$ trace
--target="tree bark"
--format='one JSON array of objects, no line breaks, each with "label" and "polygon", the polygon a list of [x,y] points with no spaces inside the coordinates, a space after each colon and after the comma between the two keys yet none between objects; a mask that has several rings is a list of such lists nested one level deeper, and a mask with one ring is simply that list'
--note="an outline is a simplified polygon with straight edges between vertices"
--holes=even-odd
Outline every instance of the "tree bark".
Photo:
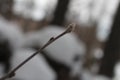
[{"label": "tree bark", "polygon": [[64,24],[66,12],[67,12],[68,7],[70,0],[58,0],[58,1],[54,14],[54,16],[50,24],[59,25],[60,25],[60,26]]}]

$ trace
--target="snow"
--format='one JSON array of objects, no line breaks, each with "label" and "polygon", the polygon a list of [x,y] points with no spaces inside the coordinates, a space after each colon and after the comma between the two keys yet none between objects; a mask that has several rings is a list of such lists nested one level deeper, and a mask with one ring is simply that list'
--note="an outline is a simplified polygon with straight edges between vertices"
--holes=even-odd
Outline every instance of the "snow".
[{"label": "snow", "polygon": [[[69,7],[69,9],[67,13],[66,18],[69,23],[70,20],[70,22],[72,21],[80,25],[85,25],[83,26],[89,25],[91,24],[89,23],[95,22],[99,22],[97,23],[101,22],[98,20],[102,17],[104,18],[103,14],[104,15],[110,15],[109,17],[111,18],[114,14],[116,10],[117,6],[119,2],[119,0],[71,0]],[[88,27],[90,26],[86,26]]]},{"label": "snow", "polygon": [[[15,77],[14,77],[15,79],[26,80],[54,80],[56,79],[56,75],[55,73],[49,66],[42,55],[41,54],[40,52],[39,55],[37,55],[23,66],[17,71]],[[34,50],[30,49],[20,49],[15,51],[11,61],[12,67],[13,68],[15,67],[31,55],[35,52]]]},{"label": "snow", "polygon": [[[48,53],[49,56],[55,60],[68,66],[72,68],[74,70],[71,72],[75,73],[80,71],[81,70],[76,70],[76,68],[79,69],[82,64],[82,58],[85,53],[85,44],[81,41],[78,40],[75,34],[71,33],[69,34],[67,34],[63,36],[50,45],[46,48],[45,49]],[[51,37],[55,37],[65,31],[65,29],[63,28],[61,28],[57,26],[52,26],[53,25],[49,26],[45,26],[47,27],[37,32],[33,32],[28,34],[26,37],[25,46],[32,46],[36,45],[41,46],[45,44]],[[76,63],[74,60],[74,57],[76,56],[80,56],[80,61],[79,59]],[[79,67],[78,67],[76,66],[80,66]]]},{"label": "snow", "polygon": [[27,19],[31,19],[35,21],[40,21],[49,16],[49,17],[53,15],[52,14],[54,10],[57,3],[57,0],[49,0],[51,1],[47,0],[14,0],[13,11],[16,15],[22,16]]},{"label": "snow", "polygon": [[117,62],[114,69],[114,75],[115,75],[113,79],[114,80],[120,80],[120,62]]},{"label": "snow", "polygon": [[4,39],[8,39],[10,42],[12,49],[16,49],[16,48],[20,47],[23,40],[24,36],[22,32],[22,31],[18,25],[12,22],[9,22],[1,17],[0,18],[0,28],[1,38],[2,36],[4,41]]},{"label": "snow", "polygon": [[[101,42],[105,42],[106,41],[111,30],[111,28],[113,21],[116,10],[118,6],[119,0],[116,0],[112,1],[114,0],[109,0],[108,4],[106,5],[106,9],[104,13],[100,18],[98,23],[97,32],[96,37],[97,35],[98,40],[103,41]],[[113,5],[112,7],[110,6]]]},{"label": "snow", "polygon": [[3,72],[4,69],[3,64],[0,64],[0,76],[1,78],[4,74],[4,70]]}]

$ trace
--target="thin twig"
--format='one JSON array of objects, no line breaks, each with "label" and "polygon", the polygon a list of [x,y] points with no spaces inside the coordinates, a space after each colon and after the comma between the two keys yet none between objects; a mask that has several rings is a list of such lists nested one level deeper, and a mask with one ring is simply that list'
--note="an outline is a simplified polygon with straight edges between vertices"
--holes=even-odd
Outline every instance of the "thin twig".
[{"label": "thin twig", "polygon": [[9,78],[11,78],[15,76],[15,72],[26,63],[30,60],[36,55],[48,46],[56,40],[68,33],[72,32],[75,27],[75,24],[71,24],[67,26],[69,27],[62,33],[56,37],[51,37],[47,43],[41,48],[30,56],[16,67],[7,74],[1,78],[0,79],[1,80],[5,80]]}]

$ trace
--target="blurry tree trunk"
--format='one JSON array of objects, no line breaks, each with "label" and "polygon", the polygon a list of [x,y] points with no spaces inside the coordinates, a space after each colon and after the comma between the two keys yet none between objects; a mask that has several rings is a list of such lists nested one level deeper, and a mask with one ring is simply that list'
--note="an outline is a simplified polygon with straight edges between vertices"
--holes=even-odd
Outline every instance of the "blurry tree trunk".
[{"label": "blurry tree trunk", "polygon": [[55,10],[53,20],[52,18],[51,24],[57,25],[61,25],[60,26],[64,24],[66,12],[68,9],[68,7],[70,0],[58,0],[58,2]]},{"label": "blurry tree trunk", "polygon": [[8,19],[11,19],[12,17],[12,10],[13,0],[0,0],[0,14],[4,17]]},{"label": "blurry tree trunk", "polygon": [[119,37],[120,33],[120,4],[119,6],[116,13],[112,27],[111,32],[109,36],[108,41],[107,40],[106,45],[104,51],[104,58],[103,56],[102,60],[99,72],[100,75],[104,75],[108,77],[113,77],[114,76],[113,71],[114,71],[114,67],[119,58],[120,48],[120,35]]}]

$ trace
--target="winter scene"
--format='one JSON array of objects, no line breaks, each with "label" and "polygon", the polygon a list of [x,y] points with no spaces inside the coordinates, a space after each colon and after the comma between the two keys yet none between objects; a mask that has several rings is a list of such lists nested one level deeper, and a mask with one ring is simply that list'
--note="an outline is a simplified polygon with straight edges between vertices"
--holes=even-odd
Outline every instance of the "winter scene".
[{"label": "winter scene", "polygon": [[120,80],[120,23],[120,0],[0,0],[0,80]]}]

